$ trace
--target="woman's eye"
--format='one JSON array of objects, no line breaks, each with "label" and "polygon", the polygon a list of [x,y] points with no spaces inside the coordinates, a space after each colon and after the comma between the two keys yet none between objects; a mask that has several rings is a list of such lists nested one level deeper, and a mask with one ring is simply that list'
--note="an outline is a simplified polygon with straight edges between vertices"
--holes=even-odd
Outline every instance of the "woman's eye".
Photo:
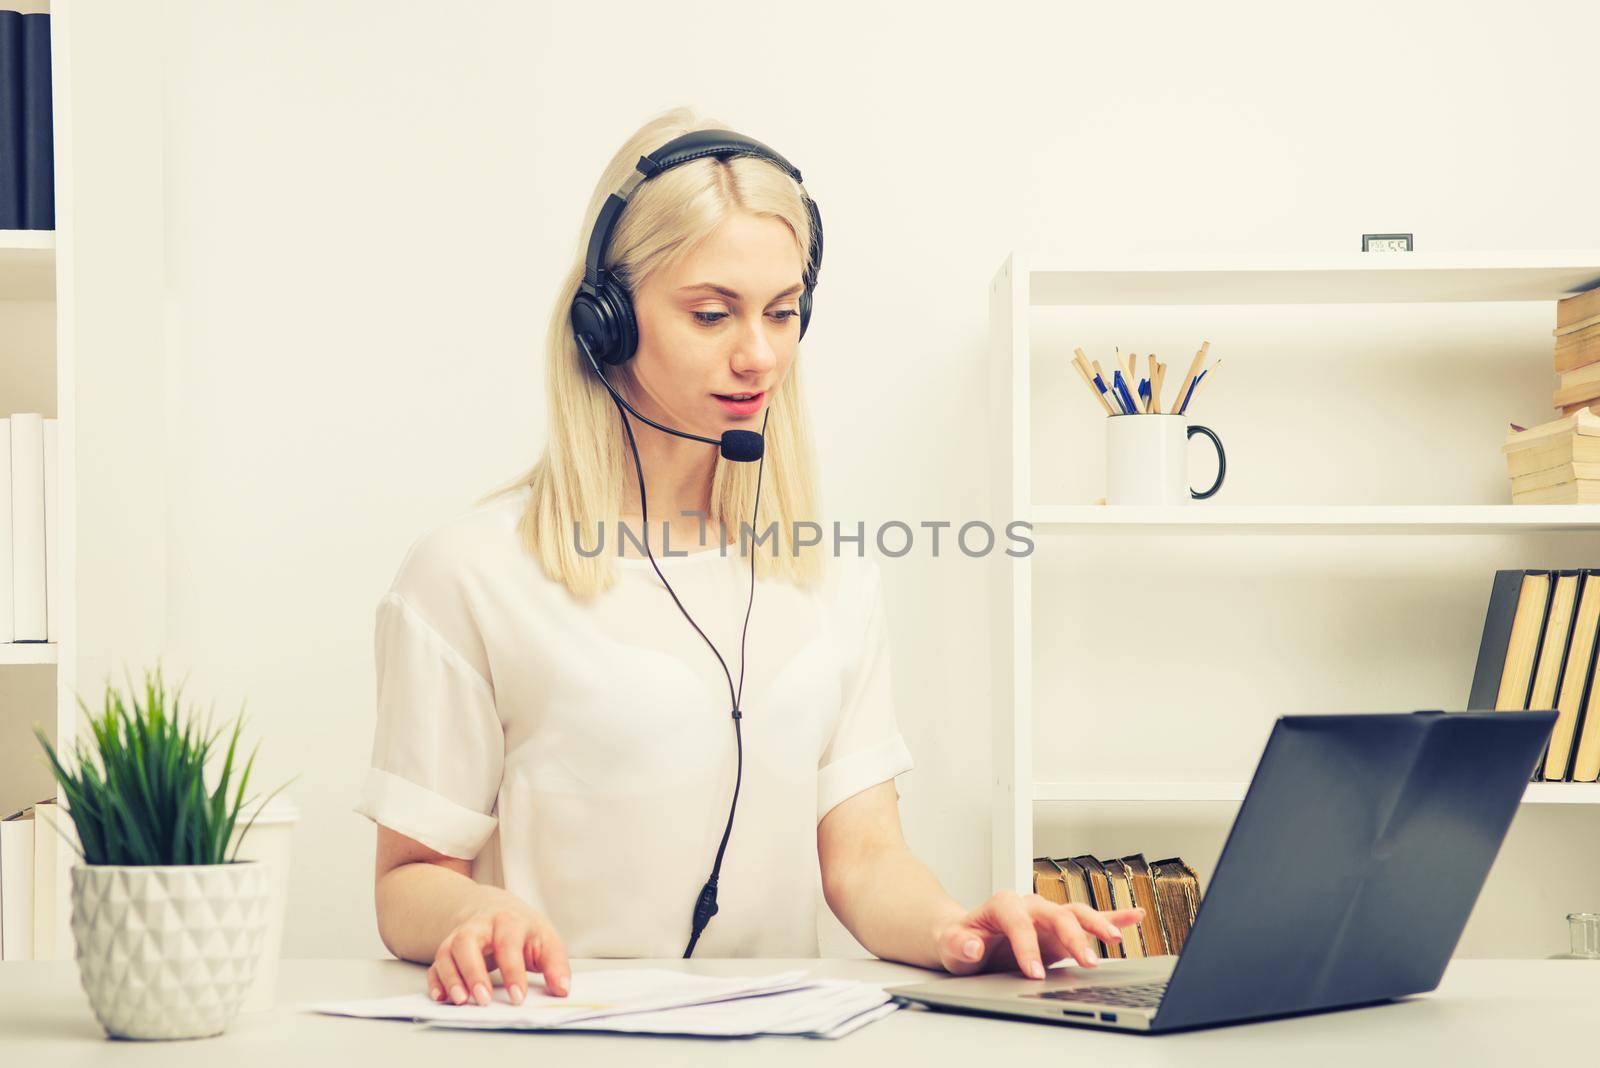
[{"label": "woman's eye", "polygon": [[728,314],[723,312],[710,312],[694,311],[692,313],[697,321],[704,325],[710,326],[716,323]]},{"label": "woman's eye", "polygon": [[798,312],[792,309],[781,309],[776,315],[780,316],[779,322],[786,321],[796,316]]}]

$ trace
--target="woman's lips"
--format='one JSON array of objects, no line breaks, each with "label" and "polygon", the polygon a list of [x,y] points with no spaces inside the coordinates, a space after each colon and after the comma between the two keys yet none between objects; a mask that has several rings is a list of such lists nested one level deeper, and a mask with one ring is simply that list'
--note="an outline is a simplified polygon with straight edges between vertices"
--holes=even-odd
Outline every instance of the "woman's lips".
[{"label": "woman's lips", "polygon": [[766,395],[762,392],[752,395],[748,400],[736,400],[724,395],[713,395],[719,402],[726,412],[732,415],[742,417],[752,415],[761,409]]}]

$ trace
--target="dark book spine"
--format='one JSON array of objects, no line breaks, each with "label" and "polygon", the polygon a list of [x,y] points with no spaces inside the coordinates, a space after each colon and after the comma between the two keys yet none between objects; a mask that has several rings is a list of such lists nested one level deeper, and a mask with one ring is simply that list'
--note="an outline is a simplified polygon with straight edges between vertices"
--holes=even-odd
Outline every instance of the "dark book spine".
[{"label": "dark book spine", "polygon": [[[1585,681],[1580,689],[1577,705],[1577,714],[1571,729],[1571,734],[1566,761],[1560,769],[1545,767],[1541,769],[1543,777],[1570,782],[1575,768],[1578,745],[1585,725],[1587,704],[1590,698],[1590,691],[1595,683],[1596,652],[1600,650],[1600,628],[1585,649],[1574,646],[1569,652],[1568,657],[1579,657],[1580,670],[1585,674]],[[1585,589],[1591,584],[1600,582],[1600,570],[1589,569],[1582,572],[1578,601],[1580,608]],[[1576,629],[1576,608],[1573,622]]]},{"label": "dark book spine", "polygon": [[55,229],[50,24],[49,13],[28,13],[22,15],[23,37],[22,119],[23,137],[23,229]]},{"label": "dark book spine", "polygon": [[23,17],[19,11],[0,11],[0,229],[23,229],[23,92],[24,76],[23,53]]},{"label": "dark book spine", "polygon": [[[1549,586],[1539,627],[1539,635],[1527,693],[1523,696],[1522,710],[1531,710],[1533,690],[1536,685],[1542,658],[1552,652],[1547,646],[1549,638],[1554,637],[1549,632],[1559,577],[1563,572],[1549,571]],[[1530,777],[1530,781],[1541,781],[1544,776],[1544,758],[1548,750],[1548,736]],[[1569,618],[1569,629],[1567,633],[1559,638],[1561,648],[1553,651],[1560,661],[1564,654],[1571,621]],[[1557,673],[1559,678],[1559,663]]]},{"label": "dark book spine", "polygon": [[1496,572],[1485,620],[1475,672],[1467,705],[1468,710],[1491,710],[1495,707],[1524,574],[1522,570],[1502,570]]}]

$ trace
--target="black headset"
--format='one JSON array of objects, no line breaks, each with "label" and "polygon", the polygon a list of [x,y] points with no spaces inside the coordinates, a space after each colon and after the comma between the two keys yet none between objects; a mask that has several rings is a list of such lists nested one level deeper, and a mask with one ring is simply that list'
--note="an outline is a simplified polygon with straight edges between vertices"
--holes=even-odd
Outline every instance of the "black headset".
[{"label": "black headset", "polygon": [[[631,295],[604,265],[604,256],[612,232],[635,189],[646,180],[683,163],[706,157],[754,156],[769,161],[789,174],[799,185],[802,181],[801,172],[775,151],[760,142],[728,130],[699,130],[681,135],[640,159],[622,190],[610,195],[598,214],[588,245],[584,276],[572,302],[570,316],[575,334],[587,338],[592,355],[603,365],[622,365],[635,354],[638,336]],[[819,211],[801,184],[801,191],[810,219],[810,242],[803,280],[805,287],[799,299],[800,337],[804,336],[810,317],[823,249],[823,233]]]},{"label": "black headset", "polygon": [[[801,172],[766,145],[729,130],[697,130],[678,137],[640,159],[621,191],[611,194],[598,214],[587,248],[584,276],[570,306],[570,319],[577,342],[616,405],[631,448],[639,486],[646,555],[680,611],[710,647],[728,679],[738,757],[735,787],[725,828],[709,878],[700,891],[693,910],[689,940],[683,956],[689,958],[703,930],[716,911],[719,870],[729,840],[742,778],[741,700],[744,677],[744,646],[755,587],[755,547],[751,548],[750,599],[741,636],[739,684],[736,688],[723,656],[688,613],[656,563],[649,546],[647,505],[641,463],[627,412],[663,432],[720,446],[724,458],[737,461],[759,460],[755,504],[758,514],[766,416],[762,434],[740,430],[727,430],[720,441],[662,425],[641,414],[621,396],[604,374],[604,367],[623,364],[635,355],[638,338],[634,309],[627,289],[603,266],[609,239],[629,198],[641,183],[668,169],[691,160],[709,157],[755,156],[775,164],[800,184]],[[801,193],[810,218],[810,240],[799,305],[801,338],[808,326],[822,253],[822,225],[817,207],[801,185]]]}]

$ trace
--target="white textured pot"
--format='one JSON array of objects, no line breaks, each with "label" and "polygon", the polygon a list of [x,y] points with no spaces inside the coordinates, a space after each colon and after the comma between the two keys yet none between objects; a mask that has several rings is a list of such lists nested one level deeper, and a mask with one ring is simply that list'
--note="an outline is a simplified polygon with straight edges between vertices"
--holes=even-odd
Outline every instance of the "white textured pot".
[{"label": "white textured pot", "polygon": [[71,869],[72,925],[81,981],[96,1016],[112,1038],[161,1039],[204,1037],[222,1032],[234,1017],[255,975],[268,923],[269,871],[259,860],[211,865],[142,866],[76,865]]}]

